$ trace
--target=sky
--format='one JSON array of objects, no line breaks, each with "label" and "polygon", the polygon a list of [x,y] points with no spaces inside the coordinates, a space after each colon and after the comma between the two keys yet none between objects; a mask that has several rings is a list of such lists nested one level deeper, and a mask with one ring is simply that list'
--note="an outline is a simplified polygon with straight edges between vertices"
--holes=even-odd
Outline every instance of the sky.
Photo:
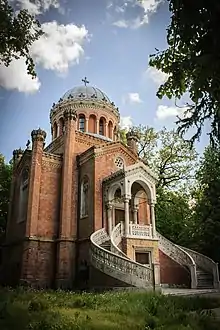
[{"label": "sky", "polygon": [[[166,99],[159,100],[156,96],[156,92],[160,84],[166,80],[166,75],[162,72],[148,66],[149,55],[155,52],[155,48],[162,50],[167,47],[166,38],[166,29],[170,21],[170,14],[168,10],[168,2],[164,0],[129,0],[125,1],[119,0],[8,0],[15,9],[28,9],[40,22],[45,33],[39,40],[35,41],[30,50],[36,65],[37,79],[32,79],[27,73],[24,59],[13,60],[8,68],[0,63],[0,151],[8,162],[12,157],[13,150],[20,147],[24,149],[32,130],[40,127],[47,132],[47,143],[51,142],[50,124],[49,115],[52,104],[57,102],[67,90],[82,84],[82,79],[86,76],[92,86],[100,88],[119,108],[121,116],[121,127],[128,128],[133,125],[153,126],[157,131],[163,127],[174,128],[177,114],[181,115],[183,109],[176,107],[174,101]],[[197,150],[201,153],[208,140],[205,134],[197,146]]]}]

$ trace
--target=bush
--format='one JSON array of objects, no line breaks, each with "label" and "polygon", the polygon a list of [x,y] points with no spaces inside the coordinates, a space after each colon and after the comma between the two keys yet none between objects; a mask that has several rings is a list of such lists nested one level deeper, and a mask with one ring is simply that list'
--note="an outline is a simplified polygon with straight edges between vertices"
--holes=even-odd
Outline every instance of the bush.
[{"label": "bush", "polygon": [[36,298],[32,300],[31,300],[28,305],[28,308],[29,312],[35,312],[44,311],[48,309],[49,309],[49,305],[47,301],[46,301],[42,299]]}]

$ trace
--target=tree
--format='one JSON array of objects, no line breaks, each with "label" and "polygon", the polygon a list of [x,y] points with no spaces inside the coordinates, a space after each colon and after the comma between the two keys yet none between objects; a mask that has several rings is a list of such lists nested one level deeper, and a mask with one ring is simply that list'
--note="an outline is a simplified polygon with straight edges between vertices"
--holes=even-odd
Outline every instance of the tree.
[{"label": "tree", "polygon": [[33,16],[29,14],[27,10],[22,10],[17,13],[14,12],[13,8],[9,5],[7,0],[0,0],[0,63],[2,63],[6,66],[10,66],[9,65],[13,59],[18,59],[23,56],[26,60],[27,70],[32,77],[36,77],[34,61],[33,60],[30,53],[30,47],[34,41],[38,39],[43,33],[40,27],[40,23]]},{"label": "tree", "polygon": [[138,126],[131,129],[137,133],[138,141],[139,156],[158,176],[157,188],[169,188],[176,189],[187,185],[189,187],[194,177],[193,171],[195,167],[197,159],[197,154],[195,148],[191,148],[189,143],[185,141],[173,130],[169,131],[165,128],[158,132],[157,132],[152,128],[143,126]]},{"label": "tree", "polygon": [[7,219],[8,207],[10,195],[10,188],[12,173],[12,165],[10,164],[6,164],[5,160],[2,154],[0,154],[0,243],[5,232]]},{"label": "tree", "polygon": [[157,230],[167,238],[177,244],[183,245],[184,246],[191,247],[193,238],[194,226],[191,215],[191,209],[189,203],[189,195],[185,194],[184,192],[180,191],[175,192],[164,189],[159,189],[157,192],[156,217],[157,222]]},{"label": "tree", "polygon": [[154,67],[168,74],[168,79],[158,90],[157,95],[160,99],[164,96],[179,99],[187,92],[192,102],[188,107],[183,118],[178,118],[178,132],[182,135],[186,133],[190,127],[196,129],[190,140],[192,143],[200,137],[204,123],[207,119],[211,124],[210,133],[210,137],[212,144],[220,142],[220,92],[219,88],[220,74],[220,68],[219,64],[220,56],[220,36],[219,32],[220,26],[220,22],[219,18],[220,12],[220,3],[215,0],[196,0],[192,1],[186,0],[169,0],[169,9],[171,13],[171,22],[167,30],[167,36],[168,48],[155,54],[151,55],[149,64]]},{"label": "tree", "polygon": [[206,148],[198,170],[196,175],[197,179],[197,188],[194,195],[196,202],[193,215],[197,224],[197,232],[196,234],[198,243],[198,247],[201,252],[211,257],[216,261],[220,262],[220,147],[218,146],[212,147],[210,146]]}]

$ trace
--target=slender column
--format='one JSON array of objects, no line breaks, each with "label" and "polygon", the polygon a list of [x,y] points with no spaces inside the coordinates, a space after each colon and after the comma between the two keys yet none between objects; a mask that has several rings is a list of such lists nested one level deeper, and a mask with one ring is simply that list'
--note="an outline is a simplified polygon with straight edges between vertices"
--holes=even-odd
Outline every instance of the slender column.
[{"label": "slender column", "polygon": [[87,116],[85,119],[85,132],[88,132],[89,130],[89,119]]},{"label": "slender column", "polygon": [[110,137],[113,141],[114,139],[114,128],[112,126],[111,131],[111,135]]},{"label": "slender column", "polygon": [[109,202],[107,205],[107,218],[108,232],[109,236],[111,235],[112,227],[112,206]]},{"label": "slender column", "polygon": [[125,219],[125,236],[129,235],[129,199],[127,198],[124,199],[124,203]]},{"label": "slender column", "polygon": [[99,120],[96,120],[96,134],[99,134]]},{"label": "slender column", "polygon": [[60,122],[58,122],[57,125],[57,137],[59,137],[61,135],[61,131]]},{"label": "slender column", "polygon": [[104,132],[106,137],[108,137],[108,123],[105,123],[105,132]]},{"label": "slender column", "polygon": [[115,207],[113,207],[112,212],[112,222],[114,228],[116,224],[115,221]]},{"label": "slender column", "polygon": [[156,237],[156,231],[155,216],[155,210],[154,206],[155,207],[154,203],[150,203],[151,217],[152,231],[153,237]]},{"label": "slender column", "polygon": [[138,224],[138,207],[135,206],[133,209],[133,216],[134,224]]}]

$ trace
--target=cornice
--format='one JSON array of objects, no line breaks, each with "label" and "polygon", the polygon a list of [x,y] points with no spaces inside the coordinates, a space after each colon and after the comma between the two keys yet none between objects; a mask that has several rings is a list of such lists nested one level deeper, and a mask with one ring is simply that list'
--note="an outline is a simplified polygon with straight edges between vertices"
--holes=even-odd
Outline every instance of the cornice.
[{"label": "cornice", "polygon": [[118,119],[119,121],[120,117],[120,114],[118,110],[115,106],[108,103],[104,101],[99,100],[95,100],[85,99],[83,100],[65,100],[57,104],[54,104],[50,112],[50,120],[54,117],[61,113],[68,107],[70,107],[76,110],[84,109],[86,108],[95,110],[100,109],[104,109],[115,115]]}]

